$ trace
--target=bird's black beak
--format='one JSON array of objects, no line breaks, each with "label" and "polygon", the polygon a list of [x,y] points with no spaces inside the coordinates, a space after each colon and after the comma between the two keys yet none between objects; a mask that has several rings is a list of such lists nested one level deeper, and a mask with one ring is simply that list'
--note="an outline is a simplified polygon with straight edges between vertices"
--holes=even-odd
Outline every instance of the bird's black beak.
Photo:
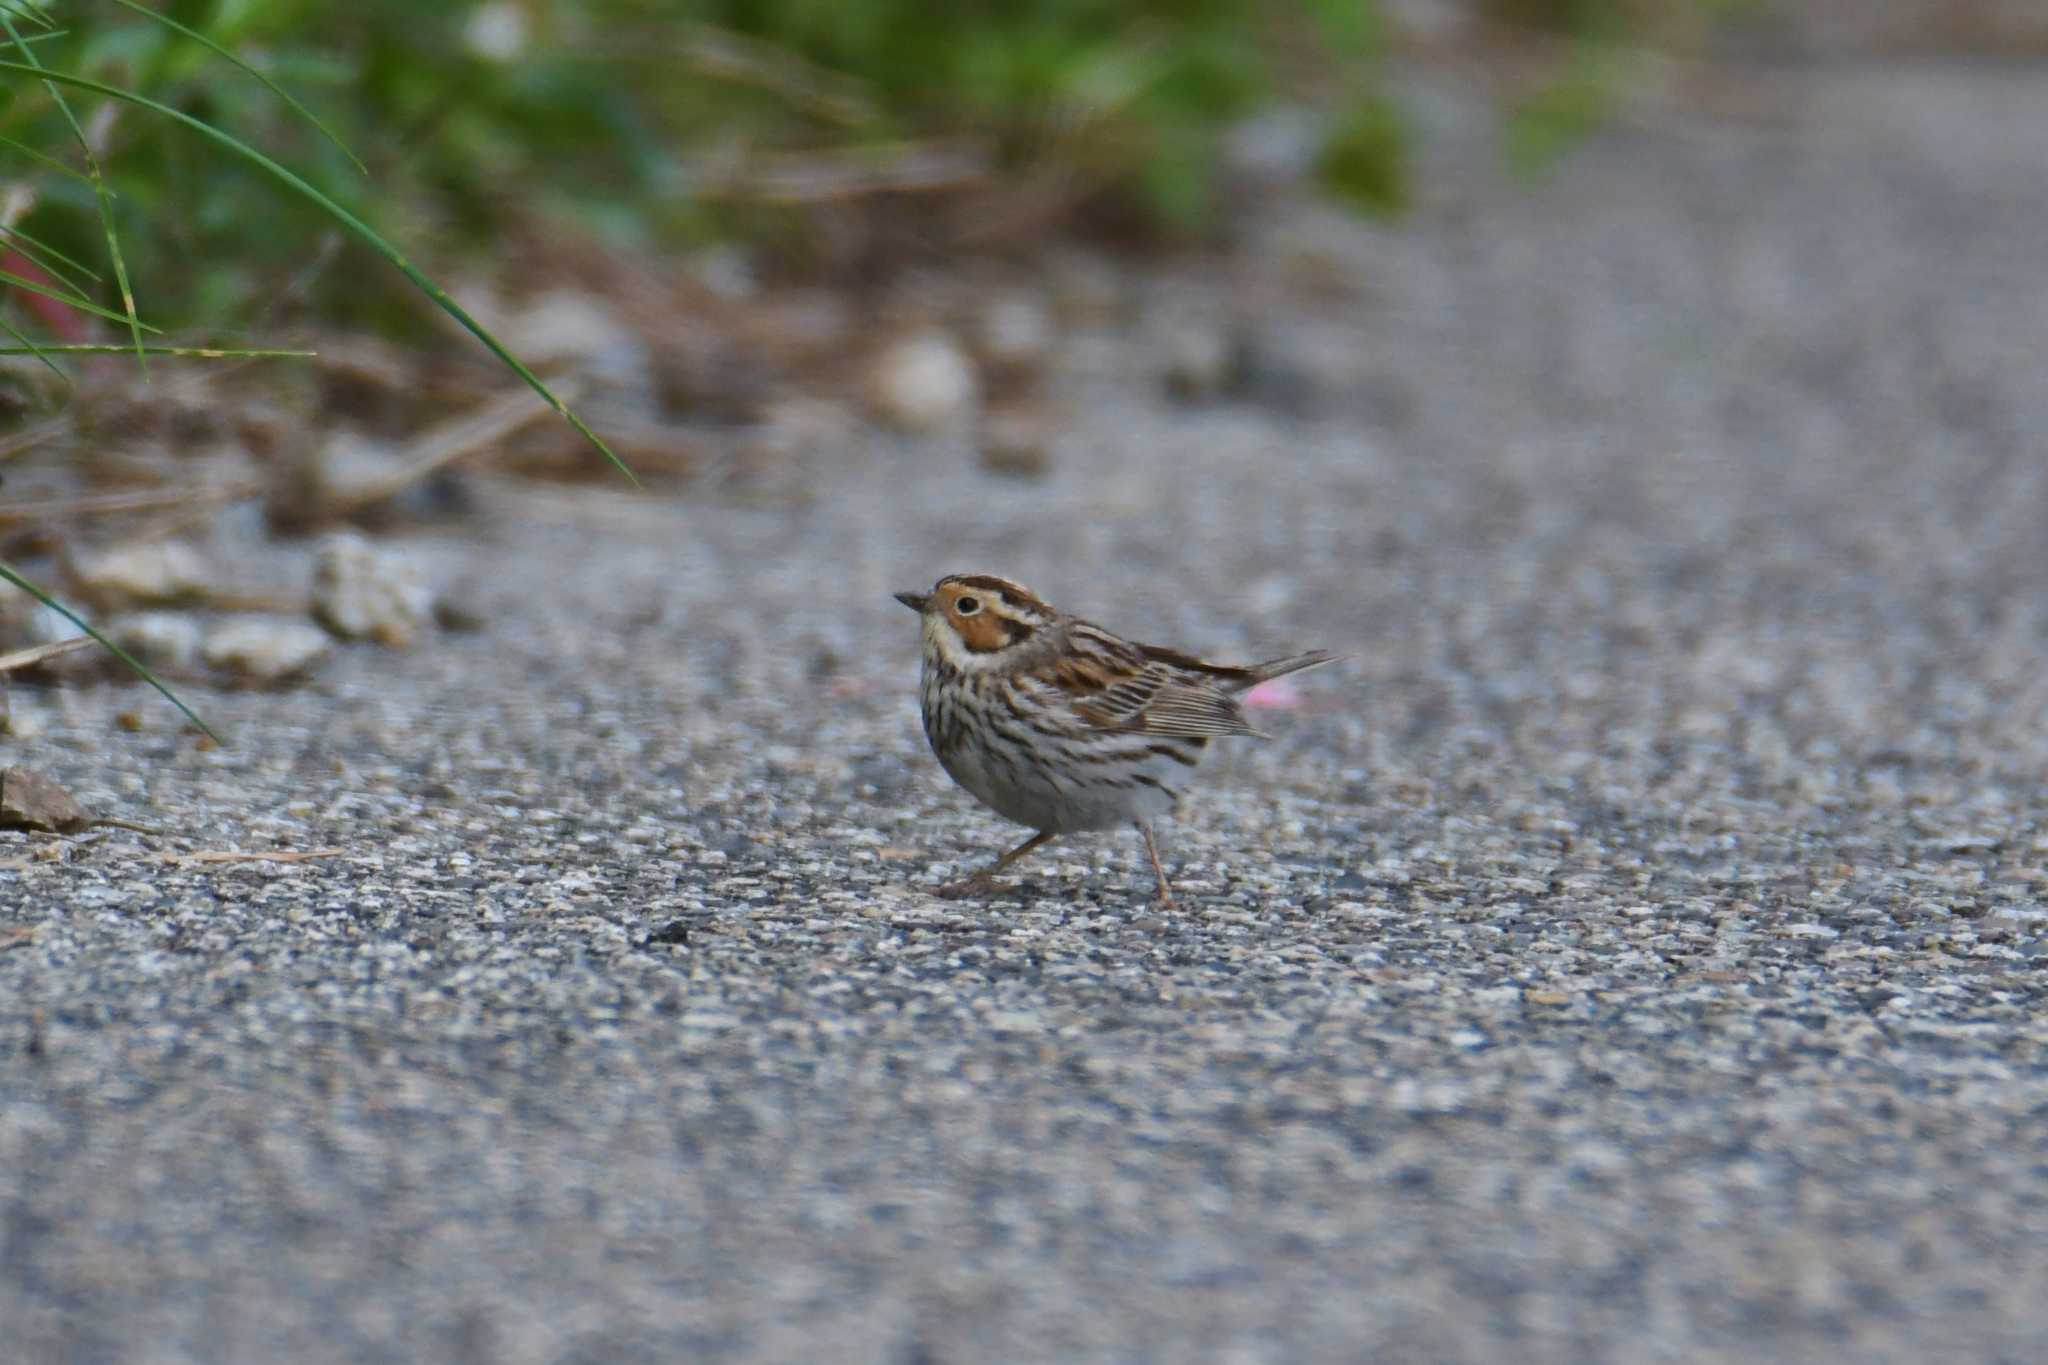
[{"label": "bird's black beak", "polygon": [[912,592],[901,592],[894,594],[896,600],[913,610],[922,613],[929,599],[929,595]]}]

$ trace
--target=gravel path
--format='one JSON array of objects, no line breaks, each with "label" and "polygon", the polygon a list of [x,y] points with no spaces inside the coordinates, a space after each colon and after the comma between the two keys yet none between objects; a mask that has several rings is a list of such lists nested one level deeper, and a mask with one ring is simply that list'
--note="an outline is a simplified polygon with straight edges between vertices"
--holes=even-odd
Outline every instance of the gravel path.
[{"label": "gravel path", "polygon": [[[129,688],[17,695],[49,728],[18,753],[96,809],[173,832],[0,838],[0,1314],[10,1361],[889,1361],[2034,1360],[2048,1321],[2048,1014],[2043,1010],[2048,512],[2048,274],[2048,85],[2037,72],[1890,68],[1802,78],[1788,125],[1616,132],[1533,190],[1493,183],[1458,101],[1436,101],[1436,201],[1394,230],[1276,211],[1241,277],[1150,281],[1144,307],[1251,310],[1255,365],[1239,399],[1176,407],[1129,336],[1071,339],[1072,426],[1046,481],[991,479],[954,445],[850,441],[801,505],[498,490],[468,536],[417,544],[443,577],[470,576],[492,627],[405,653],[351,649],[301,691],[196,697],[234,744],[202,753],[154,706],[141,734],[116,730]],[[1113,627],[1223,655],[1347,649],[1266,725],[1278,738],[1229,750],[1163,843],[1191,906],[1159,916],[1135,838],[1065,840],[983,907],[924,893],[1014,835],[943,781],[916,728],[914,622],[887,594],[970,567],[1007,572]],[[165,863],[163,849],[341,849],[298,863]]]}]

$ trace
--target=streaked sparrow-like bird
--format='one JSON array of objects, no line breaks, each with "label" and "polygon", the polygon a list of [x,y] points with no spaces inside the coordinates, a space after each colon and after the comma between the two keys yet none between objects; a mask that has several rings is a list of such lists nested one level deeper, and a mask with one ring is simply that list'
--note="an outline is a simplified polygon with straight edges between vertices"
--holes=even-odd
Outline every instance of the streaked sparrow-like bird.
[{"label": "streaked sparrow-like bird", "polygon": [[1269,679],[1330,662],[1338,656],[1318,650],[1245,666],[1214,664],[1174,650],[1127,640],[1052,607],[1015,582],[984,573],[943,577],[929,592],[898,592],[897,599],[920,614],[923,634],[921,699],[924,728],[934,753],[950,776],[992,810],[1037,832],[975,876],[936,889],[940,895],[961,896],[992,891],[996,874],[1059,835],[1134,824],[1143,836],[1163,904],[1171,904],[1171,890],[1158,856],[1149,820],[1173,807],[1212,738],[1256,735],[1237,696]]}]

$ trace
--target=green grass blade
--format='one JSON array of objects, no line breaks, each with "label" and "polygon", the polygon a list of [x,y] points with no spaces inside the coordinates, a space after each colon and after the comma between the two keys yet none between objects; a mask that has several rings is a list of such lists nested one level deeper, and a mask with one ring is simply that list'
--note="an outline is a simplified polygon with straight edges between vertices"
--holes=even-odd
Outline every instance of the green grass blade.
[{"label": "green grass blade", "polygon": [[265,74],[206,35],[133,0],[112,0],[116,4],[144,16],[200,44],[216,55],[229,62],[258,81],[304,119],[353,163],[359,173],[368,174],[366,166],[331,130],[297,99]]},{"label": "green grass blade", "polygon": [[0,9],[11,15],[40,26],[48,30],[54,30],[54,20],[50,18],[37,7],[20,3],[19,0],[0,0]]},{"label": "green grass blade", "polygon": [[16,62],[0,61],[0,71],[26,75],[110,97],[148,110],[192,130],[252,162],[311,201],[383,257],[535,391],[563,419],[637,487],[642,486],[630,467],[537,377],[449,295],[372,228],[295,173],[247,144],[184,112],[141,95],[88,78]]},{"label": "green grass blade", "polygon": [[147,668],[78,615],[35,584],[22,576],[4,561],[0,561],[0,578],[10,582],[71,622],[159,692],[215,743],[224,745],[225,741]]},{"label": "green grass blade", "polygon": [[[311,358],[319,355],[317,351],[288,349],[237,349],[160,345],[146,345],[145,350],[152,355],[175,357],[214,359],[235,358]],[[0,347],[0,355],[25,354],[133,354],[129,345],[95,344],[37,344],[24,337],[0,319],[0,325],[24,342],[22,347]]]},{"label": "green grass blade", "polygon": [[123,303],[133,342],[133,351],[146,380],[147,376],[146,352],[142,338],[144,324],[140,324],[133,293],[113,221],[112,196],[98,170],[97,159],[93,158],[91,172],[96,201],[110,257],[110,262]]},{"label": "green grass blade", "polygon": [[0,237],[11,243],[21,254],[82,295],[86,292],[62,266],[80,272],[97,283],[102,279],[98,273],[46,243],[16,228],[0,225]]},{"label": "green grass blade", "polygon": [[46,170],[82,183],[90,183],[90,177],[35,148],[10,137],[0,135],[0,145],[24,154]]},{"label": "green grass blade", "polygon": [[32,354],[54,374],[65,386],[67,390],[73,388],[73,382],[70,376],[49,357],[47,348],[39,346],[31,339],[22,333],[4,318],[0,316],[0,328],[22,344],[16,347],[0,347],[0,354]]},{"label": "green grass blade", "polygon": [[[78,310],[115,322],[130,321],[123,314],[94,303],[82,296],[11,272],[0,270],[0,284],[9,284],[21,289],[46,296]],[[135,326],[152,334],[161,334],[161,329],[149,324],[141,324],[137,319]]]},{"label": "green grass blade", "polygon": [[96,205],[110,253],[110,260],[122,298],[138,364],[147,378],[147,362],[142,347],[142,330],[112,216],[112,196],[106,185],[90,142],[69,105],[50,78],[52,74],[41,64],[5,9],[0,9],[0,24],[25,61],[19,65],[21,73],[39,78],[70,127],[86,161],[88,177],[94,189]]}]

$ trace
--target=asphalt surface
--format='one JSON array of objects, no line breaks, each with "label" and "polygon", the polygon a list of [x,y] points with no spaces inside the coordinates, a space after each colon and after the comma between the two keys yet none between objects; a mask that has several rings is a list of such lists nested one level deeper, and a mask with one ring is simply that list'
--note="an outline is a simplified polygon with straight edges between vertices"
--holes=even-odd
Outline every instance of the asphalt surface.
[{"label": "asphalt surface", "polygon": [[[957,442],[851,438],[806,474],[808,501],[492,491],[475,523],[413,542],[443,581],[465,580],[489,627],[400,652],[353,648],[298,691],[195,696],[234,742],[209,753],[126,687],[15,694],[47,727],[10,756],[50,772],[91,808],[168,831],[0,837],[0,1314],[10,1361],[1481,1361],[2035,1360],[2048,1333],[2048,911],[2044,913],[2048,352],[2048,81],[2025,67],[1789,72],[1774,121],[1621,128],[1534,188],[1500,182],[1466,106],[1433,101],[1429,203],[1393,229],[1278,208],[1254,230],[1242,267],[1133,280],[1141,308],[1239,309],[1254,319],[1248,385],[1207,404],[1169,401],[1140,326],[1068,338],[1070,430],[1045,481],[991,478]],[[1062,840],[982,906],[927,895],[1015,835],[944,781],[917,731],[915,623],[888,594],[965,568],[1004,572],[1116,629],[1224,656],[1348,650],[1261,719],[1276,738],[1229,749],[1162,844],[1189,904],[1159,915],[1134,837]],[[170,863],[164,851],[329,850],[304,862]]]}]

